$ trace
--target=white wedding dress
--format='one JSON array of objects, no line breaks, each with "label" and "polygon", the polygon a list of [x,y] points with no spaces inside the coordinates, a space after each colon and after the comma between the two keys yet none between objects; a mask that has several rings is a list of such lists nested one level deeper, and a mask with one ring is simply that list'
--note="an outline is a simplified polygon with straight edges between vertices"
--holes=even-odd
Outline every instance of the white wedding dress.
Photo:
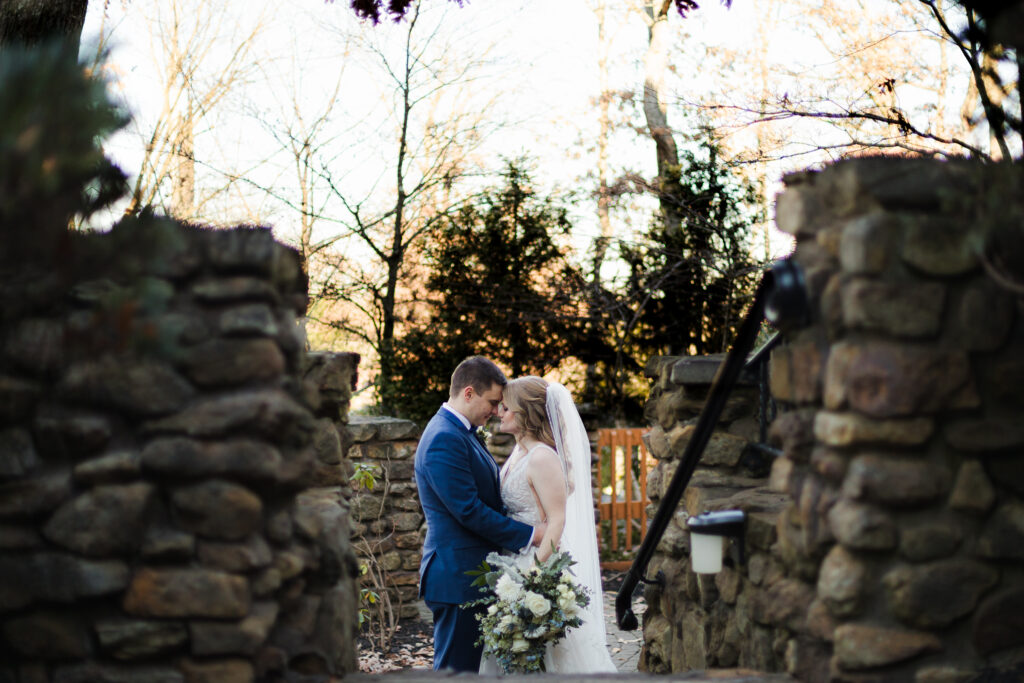
[{"label": "white wedding dress", "polygon": [[[548,390],[548,413],[563,415],[555,430],[556,441],[564,450],[558,453],[567,479],[572,478],[574,486],[566,502],[566,524],[558,550],[568,551],[576,562],[571,568],[578,582],[589,590],[590,604],[581,614],[583,625],[569,631],[565,638],[547,649],[545,657],[546,673],[599,673],[616,671],[607,648],[599,560],[597,552],[590,474],[590,449],[585,430],[568,393],[560,384],[550,384]],[[525,454],[520,454],[518,446],[509,457],[501,471],[501,496],[510,517],[532,526],[540,521],[538,504],[527,477],[527,465],[534,452],[549,446],[537,445]],[[495,659],[484,656],[479,671],[480,675],[500,675],[502,670]],[[531,548],[516,558],[516,564],[525,569],[533,565],[537,548]],[[572,455],[565,458],[565,451]]]}]

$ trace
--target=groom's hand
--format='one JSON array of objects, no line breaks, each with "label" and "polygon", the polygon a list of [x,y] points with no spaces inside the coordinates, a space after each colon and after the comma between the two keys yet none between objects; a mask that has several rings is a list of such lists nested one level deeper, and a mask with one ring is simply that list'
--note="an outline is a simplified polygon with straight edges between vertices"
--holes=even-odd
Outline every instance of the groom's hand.
[{"label": "groom's hand", "polygon": [[534,532],[531,541],[531,545],[539,547],[546,533],[547,523],[543,521],[534,526]]}]

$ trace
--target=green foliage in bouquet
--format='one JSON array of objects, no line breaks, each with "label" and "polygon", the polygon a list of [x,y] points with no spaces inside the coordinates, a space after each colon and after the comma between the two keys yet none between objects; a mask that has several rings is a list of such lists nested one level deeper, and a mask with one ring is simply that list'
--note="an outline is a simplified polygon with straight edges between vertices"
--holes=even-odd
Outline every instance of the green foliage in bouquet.
[{"label": "green foliage in bouquet", "polygon": [[479,569],[467,573],[478,578],[472,583],[487,595],[483,598],[467,603],[463,607],[487,606],[486,612],[478,617],[481,623],[481,635],[476,644],[483,645],[484,656],[494,657],[505,674],[545,672],[544,658],[546,647],[562,640],[569,630],[583,624],[579,614],[591,601],[585,589],[576,582],[569,568],[575,562],[567,552],[553,552],[549,558],[525,570],[516,566],[513,558],[491,552]]}]

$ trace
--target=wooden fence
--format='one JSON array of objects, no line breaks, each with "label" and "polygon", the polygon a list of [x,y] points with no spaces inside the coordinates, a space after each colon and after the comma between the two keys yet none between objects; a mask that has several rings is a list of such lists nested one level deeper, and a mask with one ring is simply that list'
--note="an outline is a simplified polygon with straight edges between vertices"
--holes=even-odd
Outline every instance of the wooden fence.
[{"label": "wooden fence", "polygon": [[647,475],[651,457],[642,441],[642,435],[649,430],[639,428],[629,429],[599,429],[598,445],[597,480],[600,490],[598,509],[599,514],[598,541],[601,547],[602,567],[610,569],[626,569],[631,565],[631,559],[622,559],[639,546],[648,527],[647,508],[650,503],[647,497]]}]

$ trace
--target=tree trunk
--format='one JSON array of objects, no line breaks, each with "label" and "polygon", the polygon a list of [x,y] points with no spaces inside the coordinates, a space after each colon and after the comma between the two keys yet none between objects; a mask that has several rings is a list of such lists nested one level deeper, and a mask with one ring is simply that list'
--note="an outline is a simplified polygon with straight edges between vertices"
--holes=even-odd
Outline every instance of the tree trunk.
[{"label": "tree trunk", "polygon": [[[985,50],[982,61],[983,85],[988,94],[990,105],[986,107],[986,111],[1003,111],[1006,94],[1000,83],[996,82],[990,74],[994,74],[999,65],[991,51]],[[990,154],[997,160],[1011,158],[1008,147],[1000,130],[1002,126],[1001,118],[995,124],[990,115]],[[995,153],[998,148],[999,154]]]},{"label": "tree trunk", "polygon": [[[597,167],[598,171],[597,206],[600,234],[595,240],[591,277],[592,298],[589,303],[591,320],[595,321],[601,318],[599,302],[601,295],[601,271],[612,237],[612,229],[610,217],[611,190],[608,184],[608,162],[611,131],[610,104],[612,94],[609,90],[609,60],[610,42],[608,38],[606,20],[607,0],[599,0],[593,8],[598,22],[598,38],[599,50],[598,63],[600,90],[599,95],[599,128],[597,144],[598,150]],[[585,402],[594,402],[597,395],[597,382],[599,373],[596,364],[590,363],[585,374],[585,385],[581,399]],[[616,399],[615,405],[621,407]]]},{"label": "tree trunk", "polygon": [[187,113],[183,121],[176,150],[176,167],[173,180],[172,199],[172,215],[183,220],[193,219],[195,215],[195,171],[194,148],[194,119],[193,104],[190,97],[187,104]]},{"label": "tree trunk", "polygon": [[[775,32],[778,15],[773,3],[769,0],[767,8],[763,0],[752,0],[758,28],[755,52],[761,90],[759,101],[759,119],[763,119],[767,111],[771,91],[769,81],[768,44]],[[771,223],[766,218],[772,214],[772,201],[769,196],[766,173],[759,173],[757,182],[763,217],[761,222],[763,253],[763,259],[766,263],[771,260],[772,253],[771,242]],[[768,156],[769,138],[768,123],[760,122],[755,125],[758,156],[759,160]]]},{"label": "tree trunk", "polygon": [[671,0],[653,0],[644,4],[649,20],[649,44],[645,59],[644,112],[650,134],[656,146],[658,177],[658,192],[662,215],[669,235],[679,231],[681,222],[679,208],[672,199],[679,182],[680,169],[676,144],[667,120],[667,110],[664,100],[664,83],[668,60],[669,42],[669,32],[668,15],[672,4]]},{"label": "tree trunk", "polygon": [[405,164],[407,159],[409,128],[413,103],[410,95],[412,63],[412,52],[411,48],[412,30],[418,16],[419,9],[417,5],[406,36],[406,47],[404,59],[404,80],[400,87],[402,91],[402,120],[399,138],[395,182],[396,198],[390,252],[386,259],[387,275],[384,294],[380,302],[381,328],[378,344],[380,371],[378,388],[380,405],[383,414],[389,415],[393,412],[391,404],[392,387],[394,382],[393,367],[398,279],[405,255],[406,241],[405,207],[407,196],[405,185]]},{"label": "tree trunk", "polygon": [[611,135],[610,112],[610,100],[612,95],[608,88],[609,74],[608,56],[609,46],[606,30],[606,2],[601,0],[595,9],[597,15],[599,52],[598,63],[600,86],[599,111],[598,156],[597,162],[598,170],[597,210],[601,235],[595,243],[593,265],[592,282],[598,286],[601,280],[600,272],[612,235],[609,209],[611,200],[608,175],[609,140]]},{"label": "tree trunk", "polygon": [[52,38],[60,37],[67,41],[68,45],[76,59],[88,3],[87,0],[3,0],[0,4],[0,49],[12,44],[34,45]]}]

